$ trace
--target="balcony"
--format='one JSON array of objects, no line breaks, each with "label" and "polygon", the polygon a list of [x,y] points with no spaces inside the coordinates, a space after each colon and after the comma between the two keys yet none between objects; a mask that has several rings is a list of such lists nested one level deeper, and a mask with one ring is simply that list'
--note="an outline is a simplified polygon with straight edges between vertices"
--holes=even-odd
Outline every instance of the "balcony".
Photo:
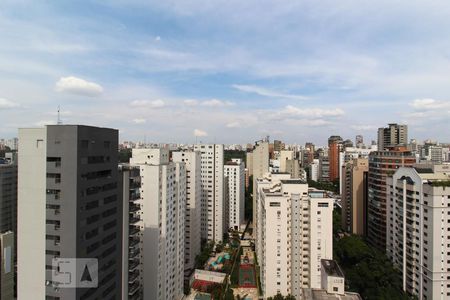
[{"label": "balcony", "polygon": [[139,266],[139,262],[135,260],[129,264],[129,272],[133,272],[136,271],[137,267]]},{"label": "balcony", "polygon": [[132,191],[130,194],[129,200],[132,201],[140,200],[141,197],[140,192]]},{"label": "balcony", "polygon": [[140,240],[138,239],[130,239],[129,242],[129,248],[135,248],[140,242]]},{"label": "balcony", "polygon": [[135,282],[135,283],[130,286],[129,285],[129,290],[128,294],[129,296],[133,296],[140,288],[140,286],[139,282]]},{"label": "balcony", "polygon": [[133,248],[129,250],[129,260],[133,260],[138,258],[138,256],[140,253],[140,248],[136,247],[137,248]]},{"label": "balcony", "polygon": [[133,236],[141,232],[140,231],[140,230],[138,226],[130,225],[129,228],[129,236]]},{"label": "balcony", "polygon": [[129,209],[130,214],[132,212],[136,212],[140,210],[140,205],[134,204],[130,204]]},{"label": "balcony", "polygon": [[128,282],[130,284],[134,283],[139,277],[139,271],[135,270],[137,271],[131,272],[129,273]]},{"label": "balcony", "polygon": [[129,219],[129,224],[132,225],[133,225],[140,221],[140,218],[133,216],[132,215]]}]

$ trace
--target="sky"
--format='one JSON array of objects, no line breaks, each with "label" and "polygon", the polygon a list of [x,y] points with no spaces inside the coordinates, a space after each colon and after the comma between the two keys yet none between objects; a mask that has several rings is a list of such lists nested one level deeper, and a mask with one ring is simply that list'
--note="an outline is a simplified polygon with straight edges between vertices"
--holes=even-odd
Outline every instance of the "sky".
[{"label": "sky", "polygon": [[354,140],[355,135],[362,134],[367,142],[376,137],[376,129],[391,123],[400,123],[409,125],[409,138],[430,139],[449,143],[450,97],[450,1],[380,0],[300,1],[270,0],[146,0],[39,1],[17,0],[0,0],[0,137],[17,137],[17,128],[42,126],[56,123],[58,106],[63,124],[83,124],[120,129],[120,140],[142,140],[157,142],[192,143],[196,141],[232,144],[252,142],[268,135],[273,139],[300,144],[310,141],[324,146],[331,134]]}]

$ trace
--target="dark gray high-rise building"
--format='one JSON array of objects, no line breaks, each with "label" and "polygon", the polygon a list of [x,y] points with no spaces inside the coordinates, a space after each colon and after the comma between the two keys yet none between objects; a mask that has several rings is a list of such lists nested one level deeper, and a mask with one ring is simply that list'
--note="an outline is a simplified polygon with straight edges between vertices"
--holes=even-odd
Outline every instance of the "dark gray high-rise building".
[{"label": "dark gray high-rise building", "polygon": [[17,165],[13,163],[0,163],[0,233],[7,231],[11,231],[16,232],[17,224],[16,220],[17,214]]},{"label": "dark gray high-rise building", "polygon": [[[19,154],[18,227],[18,299],[119,299],[121,295],[121,254],[122,210],[121,197],[118,192],[118,130],[77,125],[53,125],[35,129],[19,129],[20,148]],[[53,263],[54,258],[69,259],[98,259],[98,277],[84,270],[80,279],[77,273],[67,273],[63,281],[55,280],[56,269]],[[98,278],[98,287],[80,288],[79,282],[83,281],[89,283]],[[76,288],[68,288],[72,284],[76,284]]]},{"label": "dark gray high-rise building", "polygon": [[407,125],[401,125],[394,123],[390,123],[392,124],[388,124],[388,127],[378,129],[378,151],[382,151],[390,147],[407,146],[408,140],[408,134]]},{"label": "dark gray high-rise building", "polygon": [[0,161],[0,266],[2,266],[0,272],[0,300],[7,299],[13,299],[15,287],[15,267],[16,249],[14,236],[17,231],[17,165],[14,163],[6,160]]}]

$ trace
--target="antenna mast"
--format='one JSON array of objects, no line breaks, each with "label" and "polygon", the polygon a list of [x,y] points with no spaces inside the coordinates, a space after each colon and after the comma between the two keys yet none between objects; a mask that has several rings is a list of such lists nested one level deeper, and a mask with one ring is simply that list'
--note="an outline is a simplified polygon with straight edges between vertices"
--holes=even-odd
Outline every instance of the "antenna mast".
[{"label": "antenna mast", "polygon": [[62,122],[60,116],[60,107],[58,104],[57,117],[57,125],[62,125]]}]

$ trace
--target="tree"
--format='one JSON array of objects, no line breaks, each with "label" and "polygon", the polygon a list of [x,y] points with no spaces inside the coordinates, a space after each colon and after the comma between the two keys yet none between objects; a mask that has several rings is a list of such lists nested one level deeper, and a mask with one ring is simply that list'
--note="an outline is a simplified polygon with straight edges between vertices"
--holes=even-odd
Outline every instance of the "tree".
[{"label": "tree", "polygon": [[344,271],[349,291],[358,292],[363,299],[398,299],[402,300],[413,299],[402,291],[401,276],[385,255],[374,248],[369,246],[361,237],[352,235],[353,236],[347,236],[335,242],[334,257],[338,262]]},{"label": "tree", "polygon": [[234,295],[232,289],[228,287],[228,288],[225,294],[224,299],[227,300],[234,300]]}]

